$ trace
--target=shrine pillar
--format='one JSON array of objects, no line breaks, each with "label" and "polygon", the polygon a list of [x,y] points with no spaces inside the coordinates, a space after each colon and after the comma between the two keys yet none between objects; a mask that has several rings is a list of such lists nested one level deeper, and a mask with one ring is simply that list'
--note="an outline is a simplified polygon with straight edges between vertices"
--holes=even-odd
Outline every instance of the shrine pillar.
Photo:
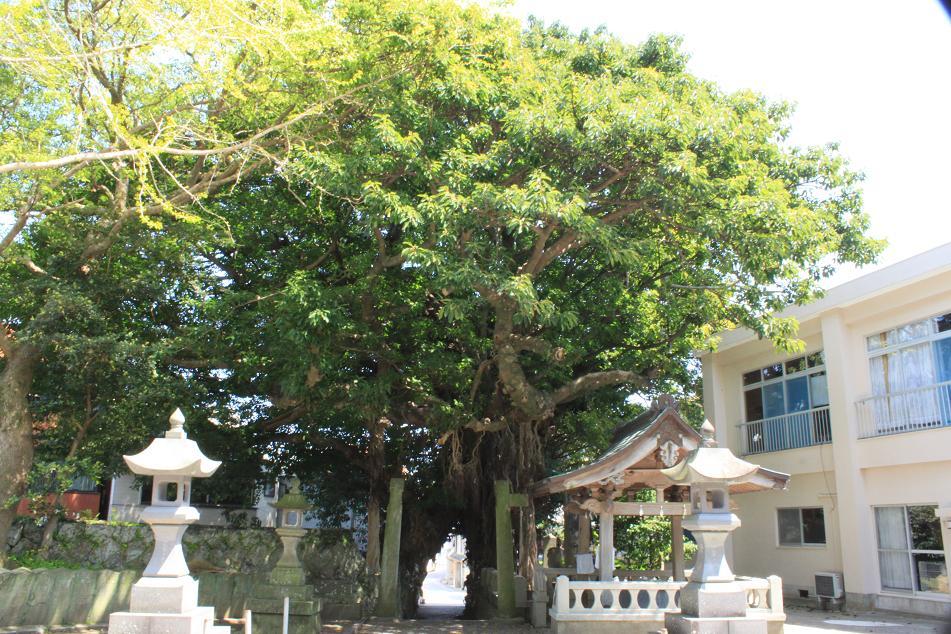
[{"label": "shrine pillar", "polygon": [[600,531],[599,536],[599,575],[601,581],[609,581],[613,580],[614,565],[614,516],[612,512],[603,512],[599,514]]},{"label": "shrine pillar", "polygon": [[685,581],[685,566],[684,543],[682,522],[684,518],[680,515],[673,515],[671,519],[672,543],[672,576],[674,581]]}]

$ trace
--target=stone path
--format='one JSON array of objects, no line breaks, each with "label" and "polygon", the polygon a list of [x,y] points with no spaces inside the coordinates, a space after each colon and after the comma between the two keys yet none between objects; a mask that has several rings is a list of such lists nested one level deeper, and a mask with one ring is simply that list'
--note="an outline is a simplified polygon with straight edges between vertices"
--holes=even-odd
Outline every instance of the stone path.
[{"label": "stone path", "polygon": [[873,611],[822,611],[801,605],[786,605],[787,618],[785,634],[813,634],[834,632],[839,633],[860,632],[886,634],[951,634],[951,622],[891,612]]},{"label": "stone path", "polygon": [[320,634],[491,634],[496,632],[506,634],[525,634],[529,633],[546,634],[551,632],[549,628],[537,629],[521,620],[510,622],[466,620],[411,620],[395,621],[391,619],[372,619],[363,623],[336,623],[324,625]]},{"label": "stone path", "polygon": [[[951,622],[888,612],[869,611],[823,612],[804,606],[788,605],[785,634],[873,633],[882,634],[951,634]],[[341,621],[325,624],[320,634],[489,634],[497,632],[503,634],[550,634],[550,629],[536,629],[523,622],[443,620],[432,619],[395,621],[391,619],[371,619],[363,623]],[[0,628],[0,634],[104,634],[105,626],[85,627],[14,627]],[[232,631],[237,634],[241,631],[236,628]]]},{"label": "stone path", "polygon": [[[787,605],[787,618],[785,634],[867,633],[890,634],[951,634],[951,623],[939,620],[887,612],[869,611],[823,612],[805,606]],[[505,634],[549,634],[551,629],[536,629],[523,622],[473,621],[453,620],[412,620],[396,621],[389,619],[372,619],[364,623],[334,623],[325,625],[321,634],[486,634],[498,632]]]},{"label": "stone path", "polygon": [[466,593],[464,589],[456,589],[444,583],[448,571],[438,569],[429,573],[425,579],[422,588],[422,601],[418,609],[418,619],[452,620],[458,618],[464,609]]}]

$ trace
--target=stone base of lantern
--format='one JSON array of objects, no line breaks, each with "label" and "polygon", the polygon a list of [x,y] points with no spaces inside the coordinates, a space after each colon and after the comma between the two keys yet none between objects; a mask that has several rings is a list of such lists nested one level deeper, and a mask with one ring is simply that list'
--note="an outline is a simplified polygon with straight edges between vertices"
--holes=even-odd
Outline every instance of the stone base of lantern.
[{"label": "stone base of lantern", "polygon": [[214,607],[197,607],[198,582],[190,576],[168,578],[158,577],[142,577],[132,587],[129,612],[115,612],[110,615],[108,634],[149,634],[153,633],[172,634],[230,634],[230,628],[226,626],[214,626]]},{"label": "stone base of lantern", "polygon": [[[289,609],[288,630],[289,634],[313,634],[320,631],[321,625],[320,615],[321,599],[314,596],[313,586],[301,583],[286,583],[274,582],[285,578],[296,579],[297,575],[290,568],[276,568],[269,576],[269,582],[253,584],[252,597],[245,606],[252,611],[254,631],[258,634],[280,634],[282,630],[284,603],[285,596],[289,599]],[[300,569],[296,569],[302,576]]]},{"label": "stone base of lantern", "polygon": [[130,613],[166,613],[183,614],[197,608],[198,582],[190,576],[173,578],[151,577],[142,577],[132,586],[130,600]]},{"label": "stone base of lantern", "polygon": [[719,618],[724,617],[741,617],[747,614],[748,603],[745,589],[733,582],[724,583],[720,582],[692,582],[686,584],[680,591],[680,605],[682,614]]},{"label": "stone base of lantern", "polygon": [[197,607],[185,613],[177,614],[170,613],[118,612],[110,614],[108,634],[150,634],[154,633],[169,634],[230,634],[230,626],[214,626],[214,607]]},{"label": "stone base of lantern", "polygon": [[765,618],[749,617],[691,617],[678,614],[667,614],[665,618],[665,627],[668,634],[767,634],[770,630],[768,622]]},{"label": "stone base of lantern", "polygon": [[680,613],[665,614],[665,626],[668,634],[767,634],[769,627],[767,619],[761,615],[748,616],[748,604],[745,588],[734,582],[697,582],[693,581],[686,584],[680,591]]}]

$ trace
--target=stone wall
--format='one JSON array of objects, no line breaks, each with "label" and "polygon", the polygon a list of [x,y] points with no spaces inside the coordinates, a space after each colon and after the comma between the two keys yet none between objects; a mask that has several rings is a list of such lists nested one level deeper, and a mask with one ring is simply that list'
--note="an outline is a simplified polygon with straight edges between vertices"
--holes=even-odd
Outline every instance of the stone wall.
[{"label": "stone wall", "polygon": [[[15,626],[94,624],[107,622],[109,613],[128,609],[131,587],[140,576],[137,571],[50,569],[29,570],[21,568],[13,571],[0,570],[0,626]],[[248,597],[253,575],[229,573],[204,573],[196,575],[199,581],[199,605],[214,605],[217,618],[229,616],[241,617]]]},{"label": "stone wall", "polygon": [[[129,588],[140,575],[152,553],[153,535],[145,524],[117,525],[99,523],[63,522],[54,537],[48,558],[80,566],[81,570],[0,571],[0,625],[50,625],[64,623],[95,623],[105,621],[109,612],[127,608]],[[219,617],[241,615],[253,579],[265,576],[281,555],[280,541],[273,529],[232,529],[192,525],[186,532],[183,541],[189,566],[199,581],[202,605],[214,605]],[[299,554],[308,579],[324,602],[324,618],[358,618],[371,612],[375,598],[375,583],[367,573],[365,561],[347,530],[311,530],[301,544]],[[30,522],[18,522],[7,537],[11,552],[18,553],[34,550],[40,545],[41,529]],[[46,608],[44,602],[52,595],[60,597]],[[19,606],[25,597],[37,607]],[[21,620],[11,620],[8,613]]]},{"label": "stone wall", "polygon": [[14,571],[0,570],[0,626],[52,625],[107,622],[109,612],[127,609],[131,587],[140,575],[135,571],[79,570],[47,569],[31,571],[22,568]]},{"label": "stone wall", "polygon": [[[62,522],[53,538],[48,557],[89,568],[118,570],[127,569],[143,570],[151,555],[154,543],[151,529],[145,524],[118,525],[101,523]],[[186,531],[183,541],[187,560],[207,569],[213,568],[233,572],[257,572],[269,570],[280,556],[280,540],[272,529],[231,529],[201,526],[192,526]],[[11,530],[8,541],[12,553],[20,553],[38,548],[43,529],[30,522],[18,522]]]}]

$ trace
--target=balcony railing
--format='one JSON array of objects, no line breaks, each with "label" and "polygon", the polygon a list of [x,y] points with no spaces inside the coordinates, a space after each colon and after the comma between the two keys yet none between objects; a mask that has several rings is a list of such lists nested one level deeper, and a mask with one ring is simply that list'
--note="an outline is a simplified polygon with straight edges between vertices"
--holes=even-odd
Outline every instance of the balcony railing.
[{"label": "balcony railing", "polygon": [[951,380],[933,385],[866,398],[857,402],[858,438],[866,438],[943,427],[951,425]]},{"label": "balcony railing", "polygon": [[830,443],[831,439],[830,419],[828,405],[801,412],[797,412],[752,422],[740,424],[739,428],[743,454],[746,455],[777,451]]}]

